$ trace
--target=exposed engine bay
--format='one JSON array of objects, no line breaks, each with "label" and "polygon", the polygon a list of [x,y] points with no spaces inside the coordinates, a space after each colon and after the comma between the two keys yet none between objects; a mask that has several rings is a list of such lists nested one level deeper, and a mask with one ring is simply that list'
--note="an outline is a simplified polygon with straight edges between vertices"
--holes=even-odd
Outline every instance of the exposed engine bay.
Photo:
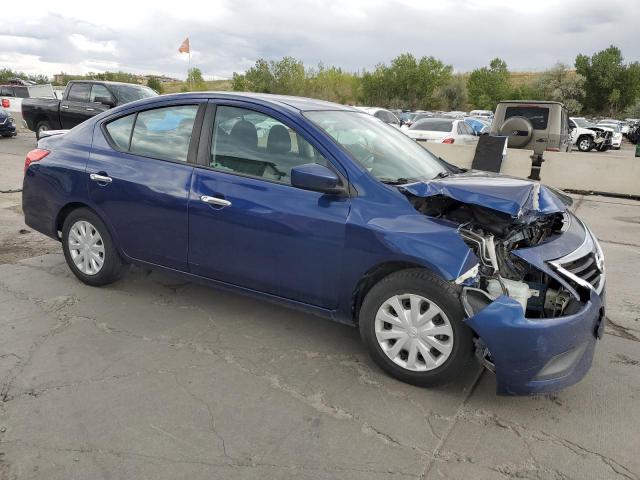
[{"label": "exposed engine bay", "polygon": [[572,313],[580,309],[580,301],[568,290],[555,279],[513,254],[514,250],[537,246],[561,234],[567,222],[567,214],[563,212],[534,215],[525,215],[518,217],[479,205],[467,203],[442,195],[422,197],[405,192],[415,209],[428,216],[458,223],[458,233],[480,260],[477,271],[469,272],[458,280],[465,288],[465,300],[471,304],[465,306],[469,315],[502,295],[506,295],[519,302],[527,318],[552,318]]}]

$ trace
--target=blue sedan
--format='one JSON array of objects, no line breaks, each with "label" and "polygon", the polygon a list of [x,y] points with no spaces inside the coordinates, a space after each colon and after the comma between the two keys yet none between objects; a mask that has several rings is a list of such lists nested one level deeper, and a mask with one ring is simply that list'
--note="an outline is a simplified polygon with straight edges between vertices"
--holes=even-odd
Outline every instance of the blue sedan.
[{"label": "blue sedan", "polygon": [[128,263],[159,269],[192,280],[260,297],[355,326],[374,361],[393,377],[415,385],[432,386],[448,382],[464,371],[473,352],[497,377],[498,394],[523,394],[558,390],[579,381],[590,368],[597,339],[604,329],[604,260],[595,235],[568,210],[570,200],[560,192],[527,180],[457,169],[429,153],[398,130],[356,109],[312,99],[256,94],[191,93],[150,98],[109,110],[66,132],[50,132],[26,158],[23,197],[25,220],[30,227],[60,241],[68,266],[80,281],[97,287],[117,280]]}]

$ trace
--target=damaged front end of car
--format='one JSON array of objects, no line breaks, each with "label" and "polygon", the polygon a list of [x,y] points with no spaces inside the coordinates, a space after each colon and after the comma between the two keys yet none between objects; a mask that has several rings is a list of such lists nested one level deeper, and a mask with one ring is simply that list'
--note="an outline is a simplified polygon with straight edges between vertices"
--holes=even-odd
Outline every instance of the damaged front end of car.
[{"label": "damaged front end of car", "polygon": [[400,187],[416,210],[428,216],[455,223],[459,234],[480,261],[454,281],[460,286],[462,304],[467,316],[465,321],[476,333],[476,354],[483,365],[496,374],[498,394],[525,394],[555,391],[577,382],[585,375],[591,364],[596,338],[602,335],[604,324],[604,259],[597,240],[584,224],[568,210],[570,199],[559,192],[532,181],[478,173],[467,173],[430,181]]}]

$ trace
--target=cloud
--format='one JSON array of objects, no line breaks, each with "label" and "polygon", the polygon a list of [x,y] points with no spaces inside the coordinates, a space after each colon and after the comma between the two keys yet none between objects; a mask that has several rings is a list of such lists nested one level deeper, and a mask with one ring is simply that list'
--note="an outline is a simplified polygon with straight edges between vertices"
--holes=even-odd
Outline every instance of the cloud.
[{"label": "cloud", "polygon": [[[90,70],[116,69],[144,73],[161,73],[185,77],[188,57],[176,51],[181,42],[188,34],[192,48],[192,64],[201,68],[205,76],[230,77],[234,71],[243,71],[261,57],[273,60],[289,54],[312,66],[320,62],[353,71],[373,68],[378,62],[387,62],[400,53],[410,52],[417,56],[432,55],[454,66],[457,71],[467,71],[486,64],[496,56],[503,58],[513,70],[541,70],[560,60],[571,65],[578,53],[590,54],[615,43],[630,60],[640,60],[638,25],[640,21],[640,11],[619,0],[568,0],[562,3],[549,0],[539,0],[533,5],[505,0],[418,2],[406,0],[271,0],[267,2],[244,0],[221,0],[204,4],[190,0],[157,8],[144,3],[114,0],[108,9],[91,2],[81,2],[64,13],[47,10],[49,3],[13,7],[26,10],[4,18],[0,41],[2,65],[35,73],[56,73],[62,67],[69,73],[83,73]],[[26,9],[44,13],[32,16]]]}]

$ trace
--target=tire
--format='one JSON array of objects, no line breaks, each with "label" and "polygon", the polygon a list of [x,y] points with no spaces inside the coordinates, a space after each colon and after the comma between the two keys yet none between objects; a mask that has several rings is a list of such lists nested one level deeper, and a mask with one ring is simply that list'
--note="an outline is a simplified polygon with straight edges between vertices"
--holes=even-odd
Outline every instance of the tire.
[{"label": "tire", "polygon": [[[409,384],[426,387],[442,385],[451,381],[461,373],[473,351],[473,334],[471,329],[463,323],[464,314],[459,297],[459,289],[425,269],[406,269],[391,274],[372,287],[364,299],[359,316],[359,325],[361,337],[369,353],[376,364],[393,377]],[[426,318],[436,313],[431,320],[424,323],[409,320],[411,326],[403,327],[395,322],[402,320],[396,311],[395,319],[389,303],[399,305],[408,315],[415,300],[417,306],[414,311],[423,312]],[[380,340],[397,334],[404,329],[406,335],[397,339]],[[394,348],[400,340],[403,346],[393,360]],[[393,299],[401,299],[408,304],[395,303]],[[410,350],[414,351],[412,362]],[[384,320],[393,320],[392,324]],[[406,299],[409,294],[414,297]]]},{"label": "tire", "polygon": [[37,123],[35,129],[36,137],[39,141],[41,132],[44,131],[51,130],[51,127],[48,121],[44,120]]},{"label": "tire", "polygon": [[591,151],[594,147],[594,143],[592,138],[588,136],[584,135],[580,137],[579,137],[576,143],[576,147],[577,146],[579,151],[583,152],[587,152]]},{"label": "tire", "polygon": [[[99,217],[91,210],[84,208],[79,208],[71,212],[64,221],[62,232],[62,243],[64,255],[69,267],[76,277],[84,283],[93,286],[100,286],[110,284],[119,278],[123,267],[123,262],[106,227]],[[83,262],[84,257],[90,250],[94,254],[87,256],[87,261]],[[88,233],[85,238],[80,234],[83,230]],[[101,258],[102,263],[97,269]],[[93,240],[94,245],[89,247]]]}]

